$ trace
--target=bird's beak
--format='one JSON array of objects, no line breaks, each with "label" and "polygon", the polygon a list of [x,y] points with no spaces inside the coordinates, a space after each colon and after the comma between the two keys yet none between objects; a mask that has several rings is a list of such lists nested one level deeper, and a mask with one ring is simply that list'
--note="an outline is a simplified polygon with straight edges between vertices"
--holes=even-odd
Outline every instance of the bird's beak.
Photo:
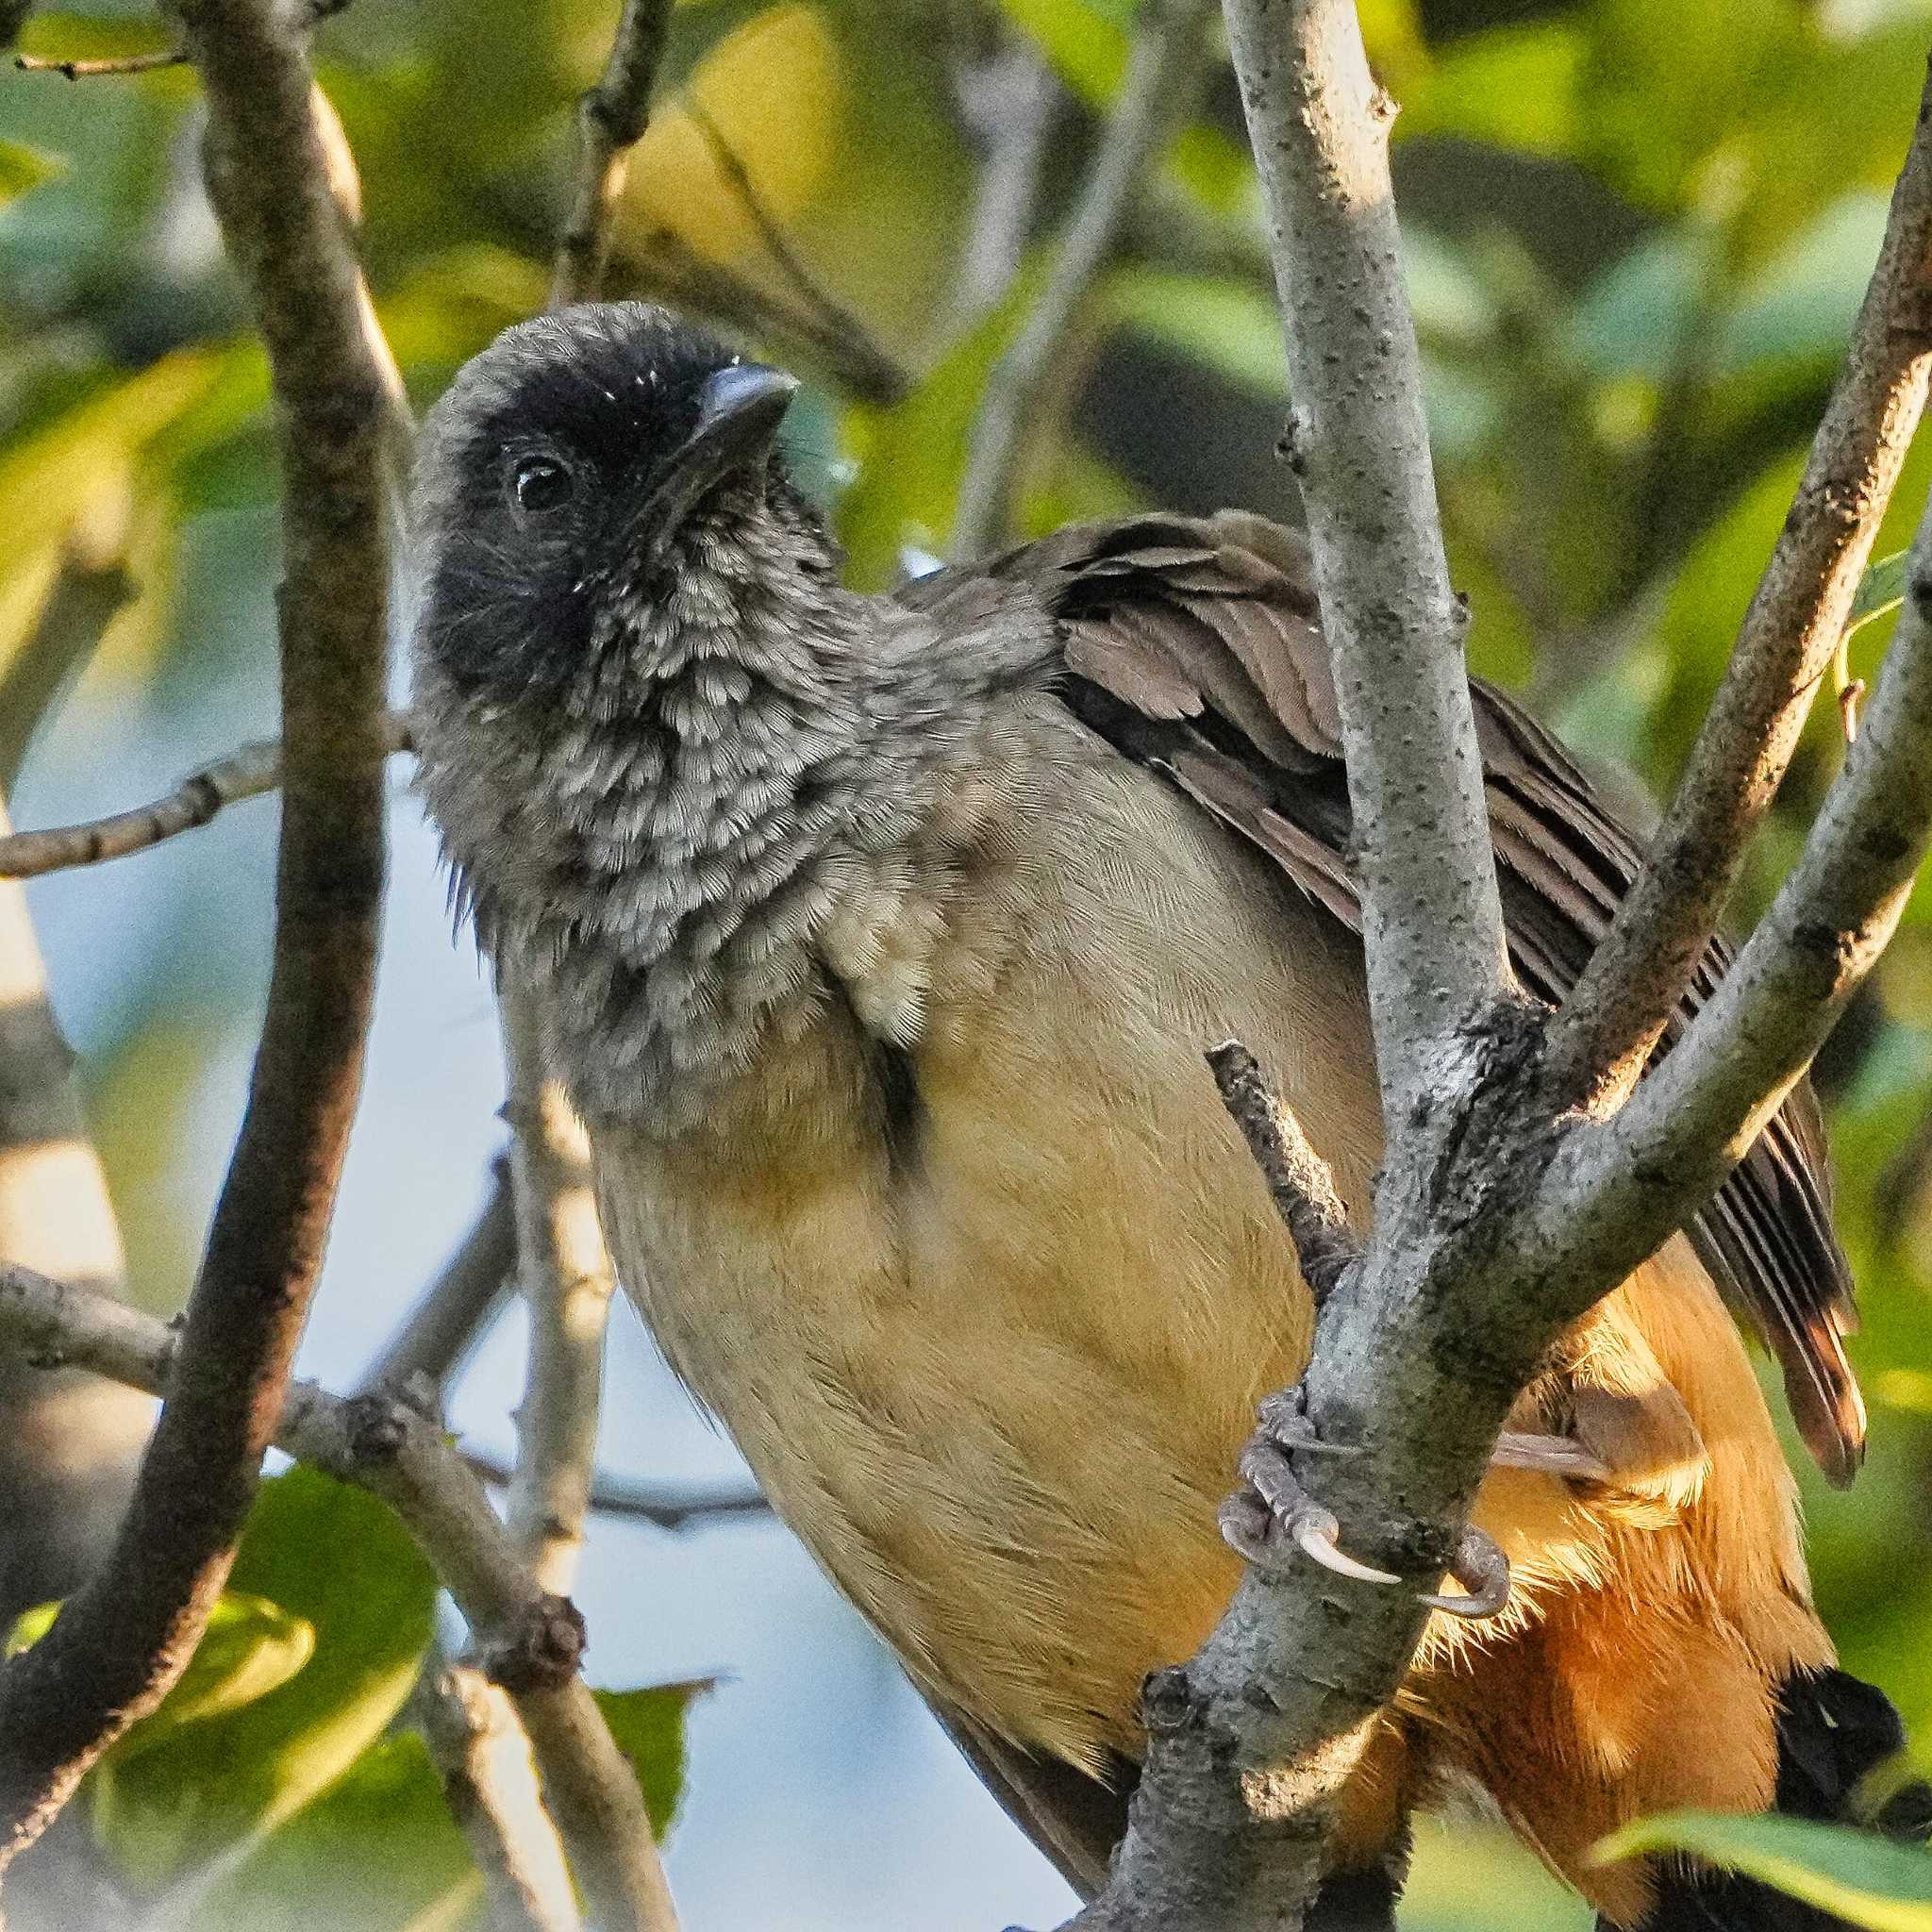
[{"label": "bird's beak", "polygon": [[659,539],[676,529],[698,502],[728,475],[761,459],[767,454],[799,385],[796,378],[782,371],[753,363],[739,363],[716,372],[702,387],[697,426],[666,462],[639,517],[639,526],[648,539]]}]

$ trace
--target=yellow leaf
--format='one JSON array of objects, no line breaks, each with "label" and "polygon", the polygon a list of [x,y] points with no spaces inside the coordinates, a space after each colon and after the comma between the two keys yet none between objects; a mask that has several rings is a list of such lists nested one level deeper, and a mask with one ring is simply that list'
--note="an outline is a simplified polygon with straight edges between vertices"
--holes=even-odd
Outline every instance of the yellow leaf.
[{"label": "yellow leaf", "polygon": [[766,253],[743,191],[727,174],[699,121],[702,115],[743,165],[754,193],[773,220],[783,226],[812,202],[837,158],[842,129],[846,83],[841,59],[821,7],[791,3],[768,9],[719,42],[694,70],[682,101],[662,106],[633,153],[618,218],[620,228],[643,242],[664,231],[707,260],[722,265],[755,263]]}]

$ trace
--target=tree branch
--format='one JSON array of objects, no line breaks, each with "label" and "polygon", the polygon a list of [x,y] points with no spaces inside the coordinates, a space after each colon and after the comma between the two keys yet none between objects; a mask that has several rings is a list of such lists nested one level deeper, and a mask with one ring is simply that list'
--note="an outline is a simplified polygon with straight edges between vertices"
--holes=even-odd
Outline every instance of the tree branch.
[{"label": "tree branch", "polygon": [[410,1706],[443,1785],[446,1801],[485,1879],[491,1932],[581,1932],[581,1922],[556,1827],[544,1808],[527,1740],[502,1690],[471,1665],[456,1664],[424,1674]]},{"label": "tree branch", "polygon": [[549,307],[555,308],[595,298],[603,284],[614,205],[623,189],[628,152],[648,126],[652,90],[667,36],[671,0],[625,0],[608,59],[599,82],[582,96],[579,105],[579,160],[554,273]]},{"label": "tree branch", "polygon": [[264,1028],[242,1129],[190,1306],[173,1388],[114,1549],[98,1578],[71,1598],[48,1637],[0,1670],[0,1866],[32,1841],[109,1740],[157,1704],[184,1666],[226,1575],[317,1274],[360,1076],[384,868],[382,777],[386,563],[380,479],[387,381],[360,322],[359,278],[326,174],[303,39],[266,0],[179,0],[176,9],[208,94],[207,175],[217,216],[258,314],[280,410],[286,556],[280,627],[285,774],[275,959]]},{"label": "tree branch", "polygon": [[1024,447],[1087,297],[1112,257],[1124,222],[1152,164],[1190,112],[1204,62],[1204,30],[1212,0],[1149,0],[1139,15],[1125,75],[1105,132],[1039,298],[987,381],[974,424],[955,517],[951,548],[956,558],[972,558],[995,547],[1006,538],[1013,483]]},{"label": "tree branch", "polygon": [[[729,1517],[769,1514],[771,1505],[757,1488],[740,1480],[710,1485],[626,1476],[593,1471],[589,1488],[588,1506],[594,1513],[639,1519],[673,1532],[702,1526]],[[463,1458],[474,1473],[487,1484],[503,1488],[512,1482],[515,1474],[509,1463],[486,1452],[469,1449]]]},{"label": "tree branch", "polygon": [[1862,572],[1924,406],[1932,362],[1932,76],[1928,80],[1910,147],[1892,196],[1881,252],[1793,505],[1742,621],[1724,675],[1643,869],[1567,1003],[1550,1040],[1550,1076],[1559,1096],[1612,1112],[1641,1075],[1714,931],[1753,835],[1776,792],[1811,703],[1844,629]]},{"label": "tree branch", "polygon": [[1037,210],[1040,184],[1050,136],[1065,98],[1058,77],[1033,46],[1018,41],[1001,45],[957,76],[956,87],[962,119],[979,155],[980,171],[955,275],[955,326],[968,327],[996,306],[1017,275]]},{"label": "tree branch", "polygon": [[[225,808],[276,790],[282,782],[282,743],[273,740],[252,742],[190,774],[170,794],[150,804],[75,824],[0,835],[0,879],[22,879],[132,855],[209,824]],[[411,748],[406,713],[383,713],[377,724],[383,757]]]},{"label": "tree branch", "polygon": [[[1872,713],[1796,872],[1731,974],[1668,1059],[1608,1124],[1578,1119],[1553,1101],[1542,1073],[1542,1018],[1506,993],[1497,902],[1455,608],[1443,579],[1409,323],[1399,287],[1382,136],[1391,109],[1372,89],[1351,8],[1340,0],[1225,0],[1231,37],[1271,213],[1297,408],[1291,445],[1304,473],[1325,623],[1337,673],[1363,889],[1368,965],[1389,1143],[1370,1242],[1336,1275],[1300,1391],[1283,1406],[1324,1456],[1284,1442],[1297,1474],[1379,1567],[1424,1581],[1454,1559],[1468,1507],[1509,1407],[1554,1340],[1698,1208],[1792,1081],[1895,920],[1932,824],[1932,512],[1915,551],[1915,611],[1900,627]],[[1310,1569],[1249,1568],[1219,1626],[1189,1664],[1156,1674],[1143,1699],[1149,1751],[1109,1888],[1074,1923],[1089,1928],[1297,1924],[1319,1885],[1332,1805],[1411,1657],[1424,1623],[1418,1598],[1387,1587],[1337,1589]],[[1298,1242],[1333,1225],[1288,1166],[1270,1177]],[[1236,1107],[1265,1170],[1291,1148],[1252,1091]]]},{"label": "tree branch", "polygon": [[1349,1225],[1331,1171],[1271,1086],[1249,1049],[1231,1040],[1211,1050],[1206,1057],[1225,1106],[1261,1172],[1297,1255],[1304,1277],[1318,1308],[1341,1281],[1344,1270],[1361,1257],[1361,1243]]},{"label": "tree branch", "polygon": [[1228,30],[1270,222],[1291,391],[1291,461],[1304,481],[1316,580],[1335,675],[1347,759],[1377,1063],[1383,1069],[1385,1126],[1392,1148],[1409,1132],[1415,1108],[1441,1085],[1443,1052],[1503,991],[1506,971],[1502,921],[1461,641],[1467,615],[1449,586],[1422,402],[1419,355],[1405,290],[1386,147],[1395,107],[1371,78],[1352,0],[1225,0]]},{"label": "tree branch", "polygon": [[570,1588],[580,1555],[595,1462],[604,1346],[616,1279],[598,1218],[585,1132],[560,1083],[545,1074],[542,1017],[534,1000],[506,974],[502,1003],[513,1138],[511,1163],[520,1280],[530,1325],[528,1376],[518,1416],[519,1452],[509,1504],[510,1530],[542,1586],[561,1593]]},{"label": "tree branch", "polygon": [[1544,1189],[1546,1234],[1569,1245],[1642,1258],[1723,1179],[1775,1111],[1890,940],[1926,852],[1932,823],[1932,504],[1928,504],[1910,550],[1907,599],[1870,705],[1794,869],[1733,965],[1679,1041],[1608,1123],[1569,1138]]},{"label": "tree branch", "polygon": [[[566,1599],[541,1590],[530,1575],[479,1485],[434,1421],[396,1397],[377,1391],[341,1400],[307,1382],[292,1382],[269,1431],[275,1445],[305,1463],[372,1491],[391,1507],[425,1553],[470,1626],[491,1675],[508,1690],[530,1739],[545,1793],[595,1924],[617,1932],[675,1932],[675,1920],[637,1783],[576,1671],[583,1642],[583,1624]],[[24,1268],[0,1265],[0,1342],[36,1363],[86,1368],[177,1401],[192,1344],[167,1325],[101,1295],[65,1286]]]}]

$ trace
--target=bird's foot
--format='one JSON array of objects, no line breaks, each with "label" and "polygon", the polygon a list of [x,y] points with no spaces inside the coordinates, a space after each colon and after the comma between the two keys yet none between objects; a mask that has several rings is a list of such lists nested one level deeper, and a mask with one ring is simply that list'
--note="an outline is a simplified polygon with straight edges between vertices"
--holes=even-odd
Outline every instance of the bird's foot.
[{"label": "bird's foot", "polygon": [[[1401,1576],[1357,1560],[1340,1547],[1340,1524],[1333,1513],[1308,1496],[1294,1474],[1291,1458],[1295,1453],[1359,1454],[1357,1445],[1328,1443],[1317,1438],[1297,1389],[1271,1396],[1260,1406],[1259,1426],[1242,1451],[1239,1466],[1243,1486],[1223,1503],[1218,1518],[1224,1539],[1249,1563],[1277,1574],[1288,1568],[1296,1550],[1332,1573],[1360,1582],[1401,1587]],[[1462,1533],[1454,1568],[1457,1579],[1472,1589],[1468,1595],[1419,1591],[1419,1600],[1438,1610],[1459,1617],[1485,1618],[1496,1614],[1507,1602],[1510,1571],[1505,1554],[1486,1533],[1469,1524]]]},{"label": "bird's foot", "polygon": [[1491,1467],[1528,1471],[1592,1483],[1608,1483],[1614,1473],[1609,1465],[1573,1437],[1504,1431],[1499,1437],[1491,1459]]}]

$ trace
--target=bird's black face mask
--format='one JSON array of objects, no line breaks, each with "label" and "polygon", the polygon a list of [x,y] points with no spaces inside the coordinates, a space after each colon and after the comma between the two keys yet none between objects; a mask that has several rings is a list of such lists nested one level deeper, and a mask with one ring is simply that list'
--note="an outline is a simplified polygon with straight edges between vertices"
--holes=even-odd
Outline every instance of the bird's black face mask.
[{"label": "bird's black face mask", "polygon": [[513,327],[465,370],[429,425],[445,488],[419,509],[431,569],[419,643],[455,685],[481,696],[543,691],[594,672],[591,655],[615,639],[627,616],[671,596],[684,558],[702,542],[708,518],[758,513],[772,475],[775,436],[798,384],[785,373],[742,361],[722,344],[641,302],[604,308],[591,330],[577,310],[568,336],[551,316]]}]

